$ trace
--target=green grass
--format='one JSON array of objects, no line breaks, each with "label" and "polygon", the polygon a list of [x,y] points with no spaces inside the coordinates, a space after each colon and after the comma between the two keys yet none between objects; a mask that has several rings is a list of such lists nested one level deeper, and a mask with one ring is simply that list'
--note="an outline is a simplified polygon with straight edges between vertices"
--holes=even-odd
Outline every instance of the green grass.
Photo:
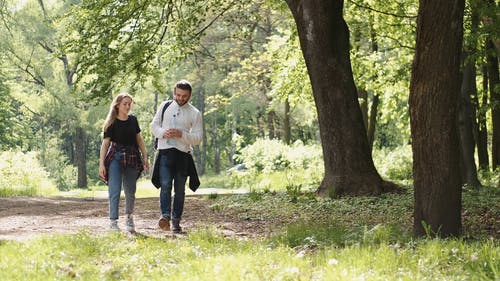
[{"label": "green grass", "polygon": [[[319,198],[310,193],[307,173],[292,176],[282,171],[257,178],[241,177],[235,181],[227,175],[202,177],[203,187],[227,188],[239,180],[247,185],[249,193],[241,195],[221,196],[208,196],[212,209],[231,213],[244,221],[261,222],[270,227],[268,235],[259,239],[252,240],[223,237],[217,228],[192,229],[186,238],[166,238],[160,239],[142,236],[132,237],[116,233],[99,236],[84,232],[73,235],[42,236],[25,242],[0,241],[0,280],[297,280],[500,280],[500,246],[498,242],[498,219],[500,215],[500,189],[489,186],[479,190],[463,190],[463,237],[454,239],[417,239],[412,236],[413,197],[411,187],[403,194],[384,194],[378,197],[347,197],[336,199]],[[28,189],[29,184],[18,184],[14,193],[4,186],[0,190],[0,196],[25,196],[55,195],[52,188]],[[94,197],[107,195],[107,187],[102,185],[83,190],[66,191],[63,196]],[[151,185],[148,178],[143,178],[138,182],[137,197],[157,197],[159,191]],[[493,175],[486,175],[492,184],[498,180]]]},{"label": "green grass", "polygon": [[333,245],[316,248],[306,245],[291,247],[286,244],[276,244],[267,240],[257,241],[249,241],[225,239],[212,229],[199,229],[183,239],[156,239],[145,237],[128,237],[121,234],[110,234],[100,237],[96,237],[84,232],[74,235],[49,236],[22,243],[14,242],[1,242],[0,247],[0,280],[498,280],[500,276],[500,248],[496,240],[484,240],[469,242],[459,239],[439,240],[410,240],[405,243],[393,243],[382,240],[370,240],[345,246]]},{"label": "green grass", "polygon": [[243,220],[270,222],[271,232],[267,236],[253,240],[222,237],[217,227],[192,229],[186,238],[154,238],[143,236],[130,237],[117,232],[97,237],[84,231],[74,235],[43,236],[24,242],[0,241],[0,280],[500,280],[500,246],[497,233],[489,231],[498,218],[500,193],[498,189],[486,188],[479,191],[464,191],[464,238],[449,239],[413,238],[411,232],[412,192],[401,194],[388,194],[378,197],[349,197],[338,199],[320,199],[310,193],[280,192],[252,192],[243,195],[221,196],[213,198],[211,207],[215,210],[233,213]]}]

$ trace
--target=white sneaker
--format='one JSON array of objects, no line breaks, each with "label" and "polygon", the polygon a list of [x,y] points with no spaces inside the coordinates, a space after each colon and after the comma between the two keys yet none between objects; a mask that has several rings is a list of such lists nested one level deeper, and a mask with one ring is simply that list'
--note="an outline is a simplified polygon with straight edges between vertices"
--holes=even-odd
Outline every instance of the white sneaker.
[{"label": "white sneaker", "polygon": [[114,231],[118,231],[120,230],[118,226],[118,221],[115,219],[111,219],[110,222],[110,230]]},{"label": "white sneaker", "polygon": [[130,215],[127,215],[127,221],[126,226],[127,224],[127,231],[130,232],[135,232],[135,226],[132,214],[128,214]]}]

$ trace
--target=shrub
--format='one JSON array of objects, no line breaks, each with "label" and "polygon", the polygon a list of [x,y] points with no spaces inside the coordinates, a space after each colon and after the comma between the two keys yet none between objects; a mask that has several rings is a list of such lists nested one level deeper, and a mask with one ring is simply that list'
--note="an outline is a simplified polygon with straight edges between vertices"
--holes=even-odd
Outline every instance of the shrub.
[{"label": "shrub", "polygon": [[48,172],[46,172],[37,159],[37,154],[33,152],[24,153],[19,151],[3,151],[0,155],[0,196],[2,197],[23,195],[24,196],[45,195],[57,192],[57,190],[51,181],[48,176]]},{"label": "shrub", "polygon": [[375,150],[373,153],[374,162],[377,169],[380,174],[384,178],[399,182],[403,184],[408,185],[412,183],[413,172],[412,163],[412,151],[410,145],[405,145],[400,147]]},{"label": "shrub", "polygon": [[289,146],[278,140],[258,139],[255,143],[242,149],[237,158],[238,161],[245,163],[245,170],[230,170],[228,182],[234,187],[246,188],[256,190],[284,190],[292,186],[306,189],[312,186],[317,187],[322,178],[323,172],[322,151],[320,145],[304,145],[300,140]]},{"label": "shrub", "polygon": [[38,159],[44,166],[54,180],[59,190],[68,190],[72,188],[77,186],[77,169],[75,166],[68,164],[69,160],[68,159],[60,148],[61,146],[61,140],[57,138],[53,137],[47,139],[44,149],[38,154]]},{"label": "shrub", "polygon": [[276,171],[282,171],[288,169],[309,169],[307,168],[322,166],[322,153],[320,145],[304,145],[300,140],[289,146],[278,140],[258,139],[256,142],[242,149],[237,158],[239,161],[243,162],[248,169],[259,172],[268,173]]}]

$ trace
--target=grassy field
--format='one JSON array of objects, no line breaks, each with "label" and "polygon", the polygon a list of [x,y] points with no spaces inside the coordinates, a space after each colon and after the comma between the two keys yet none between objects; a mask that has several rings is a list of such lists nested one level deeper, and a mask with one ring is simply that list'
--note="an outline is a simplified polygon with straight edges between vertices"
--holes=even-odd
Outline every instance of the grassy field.
[{"label": "grassy field", "polygon": [[498,220],[500,216],[500,190],[493,188],[485,188],[480,191],[464,191],[463,221],[464,233],[462,238],[448,239],[414,238],[411,234],[412,191],[402,194],[386,194],[380,197],[343,198],[334,200],[317,198],[311,193],[290,190],[281,192],[251,192],[239,195],[206,195],[211,208],[235,214],[243,220],[257,220],[275,222],[267,234],[258,239],[225,238],[216,227],[191,230],[186,236],[158,238],[111,233],[99,236],[86,232],[70,235],[43,236],[26,242],[0,241],[0,280],[500,280],[500,253]]}]

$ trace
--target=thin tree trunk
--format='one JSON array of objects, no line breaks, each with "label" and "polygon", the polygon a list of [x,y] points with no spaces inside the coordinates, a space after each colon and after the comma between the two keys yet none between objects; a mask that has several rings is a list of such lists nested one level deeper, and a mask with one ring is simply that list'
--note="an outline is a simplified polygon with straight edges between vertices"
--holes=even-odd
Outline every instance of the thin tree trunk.
[{"label": "thin tree trunk", "polygon": [[290,115],[290,105],[288,97],[287,97],[285,101],[284,124],[283,123],[284,139],[285,143],[289,145],[291,142],[291,134]]},{"label": "thin tree trunk", "polygon": [[[488,165],[487,136],[485,132],[486,126],[485,112],[482,107],[486,108],[487,99],[482,101],[482,105],[480,104],[478,94],[476,83],[476,76],[477,78],[476,67],[477,63],[474,58],[473,68],[472,69],[473,73],[471,79],[472,92],[470,93],[471,97],[472,114],[471,118],[473,129],[474,140],[477,149],[479,169],[488,169]],[[470,31],[472,35],[469,39],[470,44],[464,44],[465,48],[469,51],[470,54],[474,54],[478,52],[477,46],[479,45],[479,42],[473,34],[479,34],[480,12],[482,3],[477,1],[473,1],[470,3],[471,23]],[[487,93],[487,72],[485,67],[483,65],[482,69],[484,93]],[[487,97],[483,93],[482,97]]]},{"label": "thin tree trunk", "polygon": [[262,138],[266,137],[265,136],[264,130],[263,126],[261,122],[262,116],[263,116],[262,113],[261,109],[258,106],[257,108],[257,113],[258,111],[256,118],[257,135]]},{"label": "thin tree trunk", "polygon": [[483,79],[482,84],[483,91],[482,92],[481,104],[478,108],[478,137],[477,144],[479,164],[480,169],[487,170],[489,169],[489,164],[488,141],[488,135],[486,121],[486,110],[484,110],[488,105],[488,82],[487,67],[483,65],[482,70],[482,75]]},{"label": "thin tree trunk", "polygon": [[358,97],[360,105],[360,107],[363,119],[363,122],[365,126],[365,128],[368,128],[368,92],[364,89],[358,89],[357,94],[358,92]]},{"label": "thin tree trunk", "polygon": [[473,121],[475,118],[475,114],[473,114],[471,96],[477,93],[475,78],[476,77],[475,66],[475,62],[470,60],[469,56],[465,51],[463,55],[465,64],[462,77],[462,83],[459,101],[458,120],[458,125],[460,137],[461,162],[462,172],[462,183],[473,188],[479,188],[481,185],[477,176],[477,170],[474,157],[474,148],[475,146],[473,132]]},{"label": "thin tree trunk", "polygon": [[374,94],[372,103],[370,109],[370,120],[368,124],[367,134],[369,146],[371,151],[373,147],[375,132],[377,119],[379,100],[379,96],[376,94]]},{"label": "thin tree trunk", "polygon": [[274,139],[275,137],[275,124],[274,126],[275,120],[275,112],[271,110],[267,114],[267,123],[269,132],[268,137],[269,135],[269,139]]},{"label": "thin tree trunk", "polygon": [[492,166],[493,172],[500,164],[500,91],[498,90],[498,86],[500,81],[499,72],[498,58],[490,53],[494,51],[494,46],[492,41],[488,38],[487,45],[487,50],[488,54],[487,58],[488,72],[489,89],[490,95],[490,100],[492,116],[492,159]]},{"label": "thin tree trunk", "polygon": [[[200,175],[204,175],[205,174],[207,158],[208,150],[208,143],[206,126],[205,122],[202,122],[203,139],[202,144],[201,160],[200,171]],[[206,103],[205,96],[205,92],[203,92],[202,98],[202,102],[200,103],[201,109],[200,109],[202,116],[205,116],[205,107]]]},{"label": "thin tree trunk", "polygon": [[77,165],[78,175],[77,180],[77,184],[78,188],[87,188],[86,159],[86,138],[85,133],[83,128],[77,126],[75,136],[76,134],[75,141],[75,160]]},{"label": "thin tree trunk", "polygon": [[[197,171],[199,175],[203,175],[205,173],[206,151],[206,143],[207,139],[206,134],[206,129],[205,122],[202,122],[202,136],[203,140],[201,149],[198,145],[193,148],[193,152],[195,157]],[[196,101],[196,106],[199,110],[200,111],[202,116],[204,116],[205,106],[205,98],[204,93],[205,93],[203,88],[202,87],[198,93]]]},{"label": "thin tree trunk", "polygon": [[236,153],[236,149],[237,149],[234,137],[236,136],[237,132],[237,123],[236,114],[233,114],[232,118],[231,119],[231,142],[229,154],[229,160],[230,166],[231,166],[235,165],[234,160],[234,156]]},{"label": "thin tree trunk", "polygon": [[220,171],[220,152],[217,135],[217,126],[216,117],[213,117],[212,121],[211,132],[212,146],[214,150],[214,173],[219,175]]},{"label": "thin tree trunk", "polygon": [[356,87],[354,83],[349,53],[349,31],[346,23],[343,18],[343,0],[327,1],[310,1],[288,0],[287,3],[292,13],[296,23],[302,50],[311,82],[315,102],[318,113],[318,119],[322,144],[325,169],[325,174],[317,193],[322,196],[361,195],[373,195],[398,188],[393,184],[383,181],[375,168],[369,147],[365,128],[357,97]]},{"label": "thin tree trunk", "polygon": [[414,191],[414,217],[413,228],[416,235],[435,235],[443,237],[460,235],[461,230],[461,183],[459,165],[459,144],[457,126],[457,100],[460,89],[460,57],[463,35],[462,29],[464,6],[464,0],[448,1],[420,0],[419,7],[417,28],[416,51],[412,69],[412,73],[409,102],[413,157]]}]

